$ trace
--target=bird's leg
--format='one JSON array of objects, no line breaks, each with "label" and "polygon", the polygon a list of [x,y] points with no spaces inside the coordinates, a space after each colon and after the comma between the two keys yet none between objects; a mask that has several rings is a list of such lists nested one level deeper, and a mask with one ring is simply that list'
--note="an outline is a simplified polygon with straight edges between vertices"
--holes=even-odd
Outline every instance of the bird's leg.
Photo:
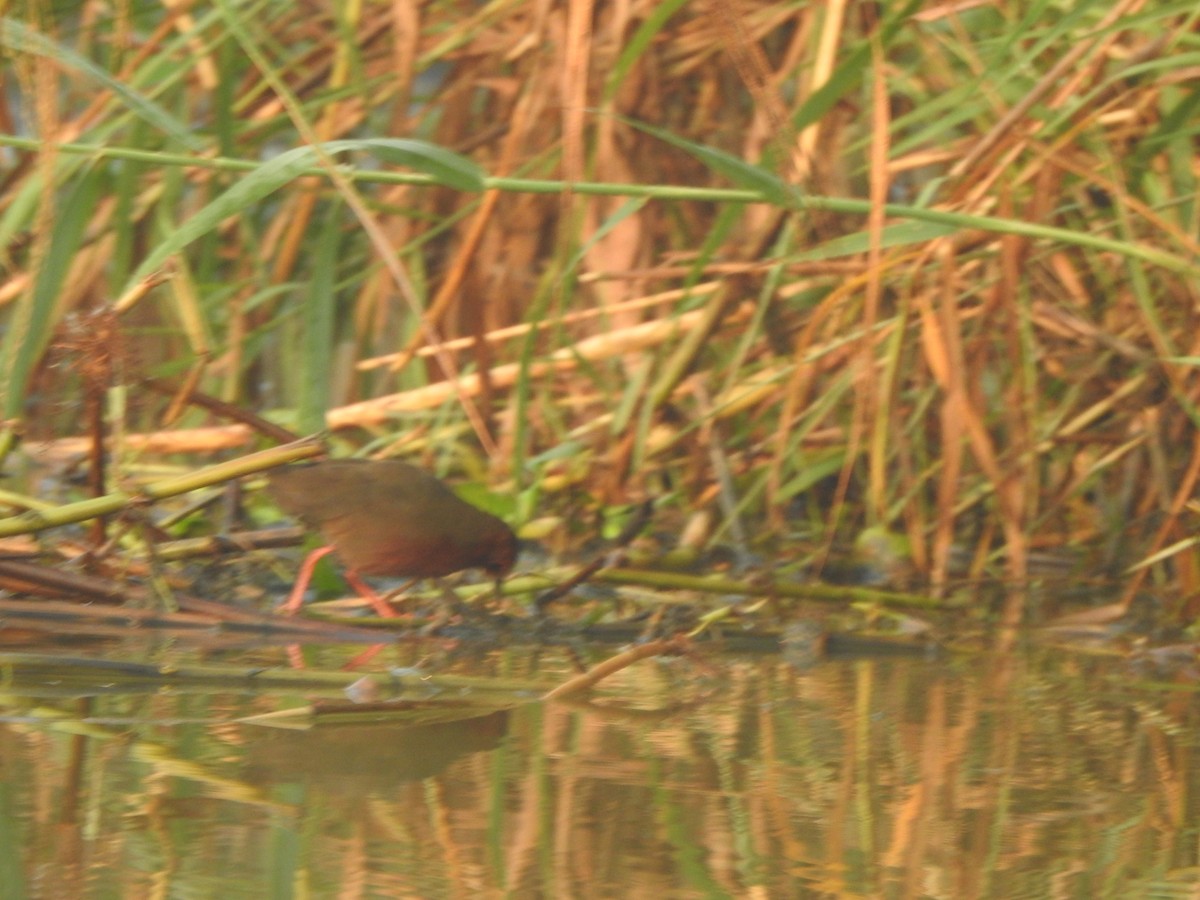
[{"label": "bird's leg", "polygon": [[301,566],[295,582],[287,600],[281,608],[287,615],[294,615],[302,604],[304,593],[310,582],[317,562],[323,557],[333,551],[333,546],[325,546],[314,550],[306,557]]},{"label": "bird's leg", "polygon": [[363,598],[368,600],[379,615],[384,618],[394,618],[398,616],[388,602],[362,580],[354,570],[348,569],[343,573],[346,580]]},{"label": "bird's leg", "polygon": [[[325,546],[314,550],[306,557],[301,566],[295,583],[287,600],[281,608],[288,615],[294,615],[302,604],[304,594],[311,580],[315,567],[319,560],[334,550],[334,546]],[[345,579],[362,597],[370,602],[372,606],[381,617],[390,618],[397,617],[395,611],[370,587],[353,570],[347,569],[344,574]]]}]

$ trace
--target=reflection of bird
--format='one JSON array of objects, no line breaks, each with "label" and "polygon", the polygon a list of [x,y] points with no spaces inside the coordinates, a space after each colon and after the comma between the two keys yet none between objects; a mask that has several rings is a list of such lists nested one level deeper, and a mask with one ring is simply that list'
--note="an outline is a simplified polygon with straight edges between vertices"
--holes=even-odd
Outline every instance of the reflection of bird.
[{"label": "reflection of bird", "polygon": [[[256,785],[304,784],[322,797],[362,804],[370,793],[389,792],[392,797],[400,781],[421,780],[436,775],[463,757],[496,749],[508,731],[509,712],[502,710],[475,717],[419,724],[421,712],[415,709],[405,713],[384,703],[377,708],[378,722],[333,724],[339,717],[335,708],[318,717],[313,727],[300,730],[265,728],[245,733],[246,778]],[[453,712],[451,701],[438,700],[443,715]],[[361,716],[362,706],[349,712]]]},{"label": "reflection of bird", "polygon": [[335,549],[347,567],[346,580],[368,600],[382,616],[394,615],[389,606],[359,578],[359,574],[414,578],[435,578],[468,568],[481,568],[496,580],[498,592],[501,579],[512,569],[517,553],[517,538],[503,521],[465,502],[435,477],[401,460],[348,460],[327,460],[281,468],[268,473],[269,489],[282,509],[319,531],[331,545],[313,552],[306,559],[285,608],[290,612],[298,608],[317,559]]}]

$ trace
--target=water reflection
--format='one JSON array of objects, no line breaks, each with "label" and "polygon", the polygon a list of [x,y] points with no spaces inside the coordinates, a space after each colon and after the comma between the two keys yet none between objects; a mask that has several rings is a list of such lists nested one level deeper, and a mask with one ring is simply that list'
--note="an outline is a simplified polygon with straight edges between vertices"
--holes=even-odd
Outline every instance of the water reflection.
[{"label": "water reflection", "polygon": [[253,784],[276,786],[298,784],[325,797],[347,797],[355,800],[392,791],[398,784],[436,776],[464,756],[495,749],[506,732],[508,713],[496,712],[488,715],[456,721],[409,727],[388,723],[321,726],[302,731],[261,728],[246,735],[244,777]]},{"label": "water reflection", "polygon": [[[935,662],[906,659],[823,663],[801,673],[777,658],[715,659],[706,671],[682,659],[640,664],[612,679],[589,705],[527,703],[509,710],[424,724],[371,721],[289,730],[239,720],[305,700],[243,692],[34,700],[15,692],[0,699],[0,876],[5,898],[61,896],[566,897],[905,897],[1138,896],[1184,890],[1197,884],[1196,707],[1191,693],[1135,683],[1124,662],[1046,651],[988,661]],[[486,662],[506,675],[567,675],[567,663],[506,651]]]}]

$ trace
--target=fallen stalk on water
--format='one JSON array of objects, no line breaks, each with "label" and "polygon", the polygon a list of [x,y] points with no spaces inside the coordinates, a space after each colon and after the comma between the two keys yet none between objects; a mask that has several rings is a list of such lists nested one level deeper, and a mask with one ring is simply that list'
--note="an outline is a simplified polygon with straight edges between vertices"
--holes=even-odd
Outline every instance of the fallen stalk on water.
[{"label": "fallen stalk on water", "polygon": [[[7,670],[10,680],[24,676],[43,676],[50,673],[59,679],[78,678],[93,685],[102,680],[106,686],[123,683],[132,686],[148,682],[165,685],[198,684],[244,690],[343,690],[365,679],[375,683],[382,695],[427,697],[444,692],[456,695],[471,692],[483,695],[510,694],[526,701],[546,690],[546,684],[528,680],[429,673],[412,670],[365,673],[336,670],[294,669],[282,666],[188,665],[158,664],[34,653],[0,652],[0,666]],[[11,683],[7,692],[14,693]]]},{"label": "fallen stalk on water", "polygon": [[571,696],[593,687],[602,680],[631,665],[636,662],[646,658],[680,652],[688,642],[682,635],[670,638],[652,641],[635,647],[611,657],[581,674],[565,682],[542,696],[543,701],[556,700]]},{"label": "fallen stalk on water", "polygon": [[951,600],[918,594],[880,590],[859,586],[843,586],[815,583],[768,581],[758,578],[738,580],[721,576],[694,575],[643,569],[609,569],[596,572],[594,580],[620,585],[634,585],[651,588],[692,591],[702,593],[747,595],[756,597],[773,596],[841,603],[870,602],[891,605],[939,609],[955,608],[958,604]]}]

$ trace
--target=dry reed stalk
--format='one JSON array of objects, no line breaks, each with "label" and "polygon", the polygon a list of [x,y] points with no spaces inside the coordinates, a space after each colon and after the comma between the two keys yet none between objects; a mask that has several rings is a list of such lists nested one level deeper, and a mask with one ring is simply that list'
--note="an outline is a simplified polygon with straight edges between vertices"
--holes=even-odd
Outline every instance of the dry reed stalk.
[{"label": "dry reed stalk", "polygon": [[[576,370],[579,360],[595,361],[614,358],[634,352],[656,347],[687,334],[704,323],[707,313],[703,310],[683,314],[672,320],[647,322],[609,334],[598,335],[578,341],[574,346],[558,350],[531,366],[529,377],[535,378]],[[416,389],[330,410],[327,417],[329,427],[334,429],[386,421],[398,412],[415,411],[435,408],[462,394],[475,395],[480,391],[480,378],[473,373],[462,376],[455,382],[438,382]],[[489,373],[492,384],[498,388],[513,386],[522,376],[522,366],[517,363],[495,366]],[[750,316],[750,310],[743,308],[727,316],[726,325],[744,321]]]}]

